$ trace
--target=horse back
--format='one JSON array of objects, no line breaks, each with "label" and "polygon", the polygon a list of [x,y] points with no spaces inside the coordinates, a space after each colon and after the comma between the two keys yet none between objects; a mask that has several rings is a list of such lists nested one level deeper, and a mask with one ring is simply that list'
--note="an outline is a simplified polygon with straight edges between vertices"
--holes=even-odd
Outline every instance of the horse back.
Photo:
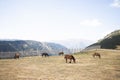
[{"label": "horse back", "polygon": [[50,55],[47,53],[42,53],[42,56],[46,56],[45,57]]},{"label": "horse back", "polygon": [[75,59],[73,55],[67,55],[69,54],[65,55],[64,59],[65,58],[72,59],[76,60]]}]

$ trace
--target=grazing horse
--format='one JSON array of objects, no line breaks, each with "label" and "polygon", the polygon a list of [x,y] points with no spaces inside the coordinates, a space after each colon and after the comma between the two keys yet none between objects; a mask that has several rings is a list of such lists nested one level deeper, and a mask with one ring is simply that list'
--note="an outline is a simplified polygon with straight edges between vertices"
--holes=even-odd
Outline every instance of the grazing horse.
[{"label": "grazing horse", "polygon": [[20,58],[18,57],[20,56],[19,53],[15,53],[14,59]]},{"label": "grazing horse", "polygon": [[47,53],[42,53],[42,58],[43,56],[48,57],[50,55]]},{"label": "grazing horse", "polygon": [[63,57],[66,59],[66,63],[67,63],[67,59],[70,59],[70,62],[68,63],[71,63],[72,59],[75,64],[76,60],[74,56],[73,55],[69,55],[67,54]]},{"label": "grazing horse", "polygon": [[100,54],[95,52],[92,56],[95,58],[95,56],[98,56],[100,60],[101,56]]},{"label": "grazing horse", "polygon": [[62,55],[63,57],[64,53],[65,52],[61,52],[60,51],[59,56]]}]

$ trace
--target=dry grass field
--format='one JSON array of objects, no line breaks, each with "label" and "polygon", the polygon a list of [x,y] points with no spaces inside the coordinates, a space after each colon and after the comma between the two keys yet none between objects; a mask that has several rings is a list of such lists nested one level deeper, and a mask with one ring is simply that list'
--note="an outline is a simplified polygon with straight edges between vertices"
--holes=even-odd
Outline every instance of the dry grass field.
[{"label": "dry grass field", "polygon": [[47,58],[42,58],[41,56],[27,57],[22,58],[18,59],[0,59],[0,80],[120,80],[120,51],[118,50],[97,50],[99,51],[96,51],[100,53],[102,57],[101,59],[97,58],[93,58],[92,55],[95,51],[93,51],[95,50],[84,53],[78,54],[74,54],[74,55],[76,59],[76,63],[65,63],[65,60],[63,56],[51,56]]}]

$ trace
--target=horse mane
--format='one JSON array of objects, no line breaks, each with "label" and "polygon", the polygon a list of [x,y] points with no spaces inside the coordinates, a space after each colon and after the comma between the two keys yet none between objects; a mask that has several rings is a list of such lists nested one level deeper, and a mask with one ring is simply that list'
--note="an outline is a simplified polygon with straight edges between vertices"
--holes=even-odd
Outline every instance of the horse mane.
[{"label": "horse mane", "polygon": [[72,56],[72,59],[75,61],[76,60],[74,56]]}]

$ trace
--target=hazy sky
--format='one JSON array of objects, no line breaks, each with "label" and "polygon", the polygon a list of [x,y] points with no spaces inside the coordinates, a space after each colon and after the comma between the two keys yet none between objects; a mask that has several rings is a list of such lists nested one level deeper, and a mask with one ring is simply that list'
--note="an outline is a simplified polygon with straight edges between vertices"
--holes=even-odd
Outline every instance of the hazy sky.
[{"label": "hazy sky", "polygon": [[78,39],[97,40],[103,38],[104,36],[112,31],[119,29],[120,29],[120,0],[0,0],[0,39],[18,39],[31,40],[44,41],[59,40],[74,39]]}]

